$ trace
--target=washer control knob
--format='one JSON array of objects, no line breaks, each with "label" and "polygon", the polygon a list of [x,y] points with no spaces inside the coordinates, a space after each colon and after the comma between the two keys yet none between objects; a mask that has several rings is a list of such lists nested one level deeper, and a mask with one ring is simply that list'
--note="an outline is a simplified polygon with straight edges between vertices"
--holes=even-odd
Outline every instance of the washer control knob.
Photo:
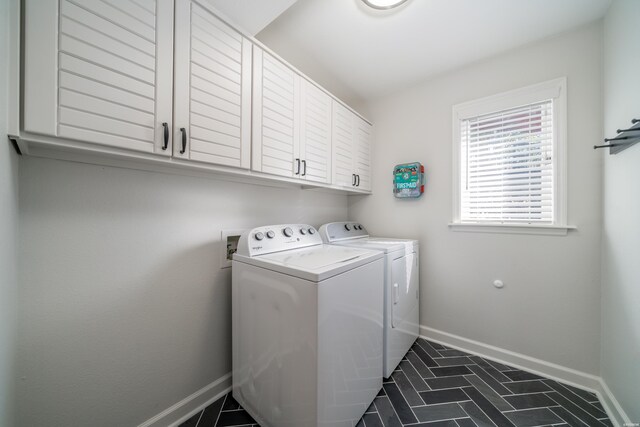
[{"label": "washer control knob", "polygon": [[293,234],[293,230],[289,227],[285,227],[287,228],[283,229],[283,234],[287,237],[291,237]]},{"label": "washer control knob", "polygon": [[275,235],[274,231],[270,230],[266,232],[266,234],[269,239],[271,239],[275,237]]},{"label": "washer control knob", "polygon": [[349,224],[345,224],[345,226],[344,226],[347,231],[350,231],[351,229],[351,225]]},{"label": "washer control knob", "polygon": [[316,230],[314,228],[310,227],[308,230],[309,234],[311,235],[315,234]]},{"label": "washer control knob", "polygon": [[302,235],[306,235],[307,234],[307,230],[303,228],[302,228],[299,230]]},{"label": "washer control knob", "polygon": [[264,239],[264,234],[261,232],[257,232],[254,237],[255,237],[256,240],[260,241]]}]

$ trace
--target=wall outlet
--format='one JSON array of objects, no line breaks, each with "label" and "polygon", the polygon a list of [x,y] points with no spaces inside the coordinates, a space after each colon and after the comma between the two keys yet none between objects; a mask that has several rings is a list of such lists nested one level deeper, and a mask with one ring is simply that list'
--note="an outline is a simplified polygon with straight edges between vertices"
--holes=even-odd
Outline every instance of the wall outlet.
[{"label": "wall outlet", "polygon": [[221,268],[227,268],[231,267],[233,254],[237,251],[238,241],[241,235],[245,230],[221,230],[221,246],[222,244],[221,253]]}]

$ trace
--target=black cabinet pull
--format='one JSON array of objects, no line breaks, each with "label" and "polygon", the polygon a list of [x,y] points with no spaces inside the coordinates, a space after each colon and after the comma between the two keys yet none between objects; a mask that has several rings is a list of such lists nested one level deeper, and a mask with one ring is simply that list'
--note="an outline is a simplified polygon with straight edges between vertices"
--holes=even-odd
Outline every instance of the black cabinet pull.
[{"label": "black cabinet pull", "polygon": [[182,134],[182,147],[180,151],[180,154],[184,154],[186,150],[187,139],[186,130],[183,126],[180,130]]},{"label": "black cabinet pull", "polygon": [[357,182],[356,186],[359,187],[360,185],[360,178],[359,174],[356,175],[357,181]]},{"label": "black cabinet pull", "polygon": [[297,168],[295,174],[295,175],[299,175],[300,173],[300,167],[301,165],[300,160],[301,159],[297,158],[295,160],[297,164]]},{"label": "black cabinet pull", "polygon": [[354,174],[352,174],[352,186],[355,186],[356,184],[356,175]]},{"label": "black cabinet pull", "polygon": [[164,129],[163,133],[163,141],[162,150],[166,150],[168,148],[169,138],[169,129],[168,124],[167,122],[163,122],[162,125]]},{"label": "black cabinet pull", "polygon": [[303,171],[302,176],[306,176],[307,168],[306,164],[307,166],[306,160],[302,160],[303,167]]}]

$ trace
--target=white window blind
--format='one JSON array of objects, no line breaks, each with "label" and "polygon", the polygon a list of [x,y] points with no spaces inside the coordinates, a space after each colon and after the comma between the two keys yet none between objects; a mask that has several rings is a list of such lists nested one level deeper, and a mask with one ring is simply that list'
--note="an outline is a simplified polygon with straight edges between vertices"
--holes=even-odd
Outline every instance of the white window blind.
[{"label": "white window blind", "polygon": [[554,162],[553,99],[460,120],[460,222],[529,223],[550,224],[554,222]]}]

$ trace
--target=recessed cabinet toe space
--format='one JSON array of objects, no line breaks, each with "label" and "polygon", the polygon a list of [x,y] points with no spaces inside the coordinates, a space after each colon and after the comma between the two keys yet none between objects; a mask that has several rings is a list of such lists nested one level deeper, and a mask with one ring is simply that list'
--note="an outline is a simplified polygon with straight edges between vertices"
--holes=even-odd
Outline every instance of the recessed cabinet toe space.
[{"label": "recessed cabinet toe space", "polygon": [[182,0],[149,0],[119,3],[97,0],[46,2],[25,0],[23,129],[17,137],[25,152],[38,148],[108,155],[188,168],[297,183],[312,187],[326,187],[350,192],[367,193],[371,191],[370,150],[372,126],[359,115],[262,45],[218,18],[215,10],[205,2]]}]

